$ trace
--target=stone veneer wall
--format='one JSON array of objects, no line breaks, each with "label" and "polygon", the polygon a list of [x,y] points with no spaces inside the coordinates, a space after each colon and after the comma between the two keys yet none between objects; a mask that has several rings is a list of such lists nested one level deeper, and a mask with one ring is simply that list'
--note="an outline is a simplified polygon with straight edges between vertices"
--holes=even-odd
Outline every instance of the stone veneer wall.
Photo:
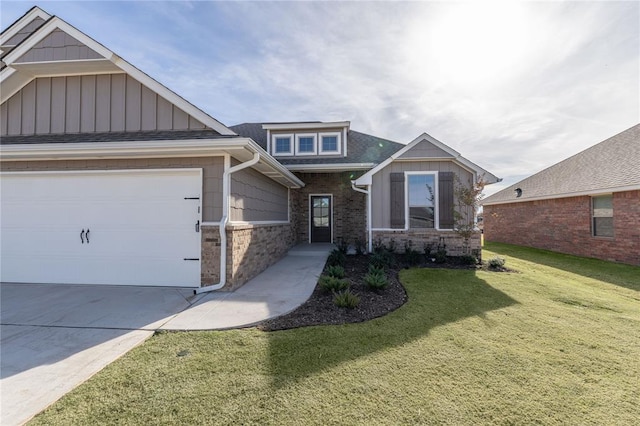
[{"label": "stone veneer wall", "polygon": [[297,241],[301,243],[309,243],[309,194],[333,194],[333,243],[344,241],[353,245],[357,238],[365,245],[366,239],[366,195],[353,190],[351,186],[351,180],[354,180],[363,173],[359,172],[325,173],[294,173],[305,183],[305,187],[291,191],[292,214],[291,219]]},{"label": "stone veneer wall", "polygon": [[282,258],[296,242],[295,237],[290,224],[235,224],[227,226],[227,281],[224,290],[234,290]]},{"label": "stone veneer wall", "polygon": [[484,206],[484,231],[486,240],[533,247],[586,257],[590,257],[636,265],[640,265],[640,190],[613,193],[614,237],[597,237],[592,235],[591,197],[584,196]]},{"label": "stone veneer wall", "polygon": [[405,245],[410,243],[412,248],[418,251],[423,252],[425,245],[430,245],[432,251],[436,251],[438,245],[446,244],[447,256],[460,256],[466,254],[470,254],[481,249],[481,238],[479,232],[475,233],[470,239],[468,244],[470,252],[465,254],[463,247],[464,245],[464,239],[456,233],[451,231],[442,231],[427,229],[417,230],[415,229],[411,230],[383,231],[373,231],[372,238],[374,246],[379,243],[381,243],[388,247],[393,239],[397,252],[402,253],[405,251]]}]

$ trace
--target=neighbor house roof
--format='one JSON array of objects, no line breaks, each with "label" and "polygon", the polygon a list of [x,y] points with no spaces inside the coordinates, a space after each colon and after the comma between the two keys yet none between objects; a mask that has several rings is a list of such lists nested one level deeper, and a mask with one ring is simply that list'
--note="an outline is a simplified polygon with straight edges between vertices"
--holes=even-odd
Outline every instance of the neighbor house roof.
[{"label": "neighbor house roof", "polygon": [[[640,123],[616,135],[529,177],[483,200],[483,205],[500,204],[576,196],[601,194],[631,190],[640,190]],[[517,196],[518,191],[521,195]]]},{"label": "neighbor house roof", "polygon": [[[371,167],[382,162],[388,158],[393,154],[404,147],[406,145],[400,143],[381,138],[349,129],[347,133],[347,141],[348,145],[347,156],[334,157],[300,158],[277,158],[281,163],[287,166],[295,166],[325,164],[365,164]],[[263,149],[267,150],[267,132],[262,126],[268,123],[244,123],[229,127],[235,132],[241,136],[248,137],[257,142]]]}]

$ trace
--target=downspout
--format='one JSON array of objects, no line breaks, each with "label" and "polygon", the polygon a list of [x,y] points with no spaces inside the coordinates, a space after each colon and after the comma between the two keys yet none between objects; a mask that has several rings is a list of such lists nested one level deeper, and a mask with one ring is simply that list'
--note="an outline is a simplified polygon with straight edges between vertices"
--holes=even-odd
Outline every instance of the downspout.
[{"label": "downspout", "polygon": [[368,244],[368,252],[372,252],[372,243],[371,210],[371,202],[370,185],[367,185],[367,190],[362,189],[355,186],[355,182],[352,180],[352,190],[365,194],[367,197],[367,222]]},{"label": "downspout", "polygon": [[226,261],[227,249],[226,226],[229,221],[229,208],[230,186],[230,175],[236,172],[252,166],[258,163],[260,159],[260,154],[256,152],[251,160],[232,167],[226,167],[223,176],[223,215],[220,221],[219,227],[220,239],[220,282],[211,286],[201,287],[194,290],[194,295],[221,289],[226,283]]}]

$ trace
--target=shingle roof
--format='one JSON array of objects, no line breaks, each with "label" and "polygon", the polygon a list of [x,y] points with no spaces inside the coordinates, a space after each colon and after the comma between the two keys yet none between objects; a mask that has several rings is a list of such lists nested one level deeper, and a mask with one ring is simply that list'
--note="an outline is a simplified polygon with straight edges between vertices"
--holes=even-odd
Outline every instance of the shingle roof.
[{"label": "shingle roof", "polygon": [[[380,163],[406,145],[400,143],[359,132],[350,129],[347,134],[347,156],[334,157],[326,156],[311,158],[278,158],[278,161],[285,165],[318,164],[370,163],[376,164]],[[267,131],[262,129],[262,125],[267,123],[244,123],[230,127],[233,131],[242,136],[251,138],[260,145],[263,149],[267,150]]]},{"label": "shingle roof", "polygon": [[58,134],[23,135],[5,136],[0,137],[0,144],[5,145],[30,144],[65,143],[117,142],[128,141],[178,140],[199,139],[217,139],[221,138],[238,137],[236,136],[221,136],[217,131],[209,129],[203,130],[165,131],[112,132],[90,133]]},{"label": "shingle roof", "polygon": [[[537,199],[557,198],[619,191],[623,188],[635,187],[640,188],[640,123],[569,158],[562,161],[507,188],[485,199],[483,203],[487,205],[525,201]],[[522,196],[516,197],[516,188],[521,188]]]}]

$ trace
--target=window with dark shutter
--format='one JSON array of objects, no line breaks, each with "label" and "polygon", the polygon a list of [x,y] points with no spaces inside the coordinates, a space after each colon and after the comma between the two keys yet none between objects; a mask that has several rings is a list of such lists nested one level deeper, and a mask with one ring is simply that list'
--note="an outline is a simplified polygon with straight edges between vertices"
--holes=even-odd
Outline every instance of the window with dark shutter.
[{"label": "window with dark shutter", "polygon": [[438,197],[439,219],[439,229],[453,229],[454,225],[454,172],[440,172],[438,176]]},{"label": "window with dark shutter", "polygon": [[403,229],[405,226],[405,191],[404,187],[405,181],[404,173],[390,173],[390,221],[391,228],[398,228]]}]

